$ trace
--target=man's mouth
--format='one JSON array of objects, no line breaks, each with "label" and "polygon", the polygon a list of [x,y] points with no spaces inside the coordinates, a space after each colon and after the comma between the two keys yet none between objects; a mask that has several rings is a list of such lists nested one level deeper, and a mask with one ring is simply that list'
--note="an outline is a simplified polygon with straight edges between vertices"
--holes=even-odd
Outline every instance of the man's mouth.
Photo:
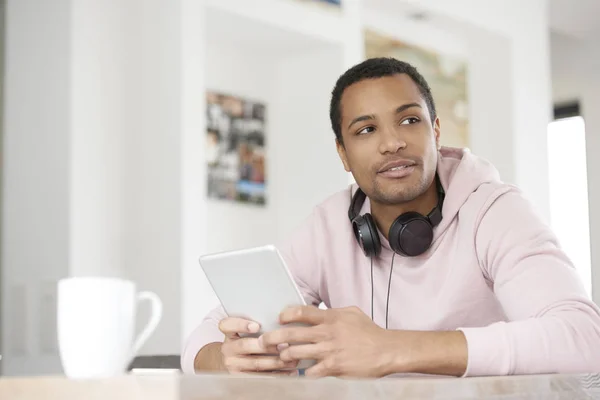
[{"label": "man's mouth", "polygon": [[411,165],[401,165],[403,166],[394,167],[387,170],[381,172],[392,171],[396,171],[404,169],[408,167],[411,167]]},{"label": "man's mouth", "polygon": [[386,163],[379,170],[380,173],[388,171],[394,171],[401,170],[406,168],[413,167],[416,163],[410,160],[406,160],[402,159],[403,160],[398,160]]},{"label": "man's mouth", "polygon": [[414,170],[416,164],[412,161],[408,160],[396,160],[398,161],[391,162],[383,166],[377,173],[383,177],[395,179],[403,178],[411,174]]}]

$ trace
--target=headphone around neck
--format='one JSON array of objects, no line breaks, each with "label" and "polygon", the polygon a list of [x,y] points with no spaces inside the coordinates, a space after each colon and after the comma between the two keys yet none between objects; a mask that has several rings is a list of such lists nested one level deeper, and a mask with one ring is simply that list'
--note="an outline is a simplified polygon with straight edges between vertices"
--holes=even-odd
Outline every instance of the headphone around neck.
[{"label": "headphone around neck", "polygon": [[[442,221],[442,209],[445,193],[436,173],[435,181],[438,192],[438,203],[426,217],[418,212],[407,212],[400,215],[392,224],[388,233],[390,247],[398,254],[409,257],[421,255],[430,248],[433,238],[433,228]],[[378,234],[377,227],[371,214],[358,215],[366,199],[365,193],[359,188],[351,199],[348,215],[353,227],[355,237],[367,257],[377,257],[381,251],[381,242]]]}]

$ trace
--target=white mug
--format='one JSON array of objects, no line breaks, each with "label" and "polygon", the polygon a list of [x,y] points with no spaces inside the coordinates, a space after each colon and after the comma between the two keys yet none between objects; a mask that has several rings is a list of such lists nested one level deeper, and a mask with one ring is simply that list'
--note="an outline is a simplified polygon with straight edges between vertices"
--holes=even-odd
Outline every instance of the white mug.
[{"label": "white mug", "polygon": [[[79,379],[102,378],[124,374],[130,362],[157,327],[162,316],[162,302],[155,293],[146,291],[137,293],[135,282],[115,278],[95,277],[72,277],[63,279],[58,282],[57,323],[59,352],[65,375],[69,378]],[[137,307],[140,302],[149,300],[152,310],[150,320],[134,340]]]}]

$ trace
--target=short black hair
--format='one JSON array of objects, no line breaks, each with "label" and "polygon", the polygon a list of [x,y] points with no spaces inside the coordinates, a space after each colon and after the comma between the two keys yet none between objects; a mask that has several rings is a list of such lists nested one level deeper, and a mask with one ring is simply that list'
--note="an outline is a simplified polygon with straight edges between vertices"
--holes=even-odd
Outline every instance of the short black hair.
[{"label": "short black hair", "polygon": [[432,124],[436,118],[435,103],[428,83],[415,67],[408,63],[389,57],[380,57],[378,58],[370,58],[352,67],[339,77],[332,92],[330,107],[330,115],[331,125],[336,137],[340,143],[343,143],[341,131],[341,97],[346,88],[353,84],[366,79],[371,79],[392,76],[398,74],[407,74],[415,83],[418,87],[428,107]]}]

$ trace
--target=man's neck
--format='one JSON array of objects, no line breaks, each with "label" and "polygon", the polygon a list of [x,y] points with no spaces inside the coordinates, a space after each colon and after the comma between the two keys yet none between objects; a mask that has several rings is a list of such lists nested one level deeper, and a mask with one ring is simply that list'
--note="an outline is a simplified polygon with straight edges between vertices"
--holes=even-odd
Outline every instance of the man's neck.
[{"label": "man's neck", "polygon": [[371,214],[382,234],[389,240],[388,233],[393,222],[403,213],[411,211],[415,211],[423,215],[428,215],[438,202],[438,196],[436,183],[435,180],[423,194],[411,201],[405,203],[392,205],[379,203],[371,200]]}]

